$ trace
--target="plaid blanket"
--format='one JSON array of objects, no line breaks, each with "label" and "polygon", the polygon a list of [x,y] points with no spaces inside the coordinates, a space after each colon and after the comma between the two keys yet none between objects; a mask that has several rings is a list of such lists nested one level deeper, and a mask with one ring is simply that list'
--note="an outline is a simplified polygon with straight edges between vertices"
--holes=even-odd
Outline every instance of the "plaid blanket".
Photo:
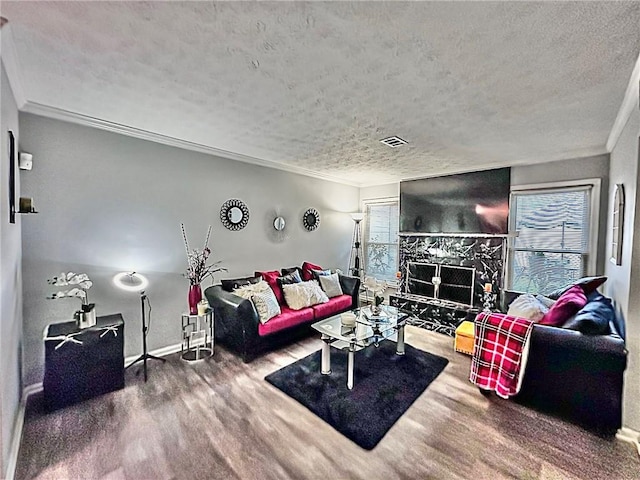
[{"label": "plaid blanket", "polygon": [[501,313],[486,313],[482,312],[477,315],[475,322],[475,329],[474,352],[471,365],[470,381],[482,389],[495,391],[497,395],[503,398],[508,398],[518,393],[526,364],[530,335],[534,322],[520,317],[509,316]]}]

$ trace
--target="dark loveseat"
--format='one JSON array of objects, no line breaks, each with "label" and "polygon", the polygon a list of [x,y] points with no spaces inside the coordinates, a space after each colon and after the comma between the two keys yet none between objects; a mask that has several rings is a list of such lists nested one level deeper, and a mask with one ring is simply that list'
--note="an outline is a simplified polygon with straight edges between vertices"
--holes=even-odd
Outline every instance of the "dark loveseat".
[{"label": "dark loveseat", "polygon": [[[623,379],[627,363],[627,352],[624,339],[624,326],[613,310],[608,327],[601,334],[585,333],[579,330],[538,324],[534,325],[531,335],[529,354],[520,392],[514,399],[519,402],[547,412],[553,413],[603,435],[613,434],[621,426]],[[516,292],[504,292],[505,308],[520,294]]]},{"label": "dark loveseat", "polygon": [[[282,299],[278,298],[283,313],[271,319],[266,324],[261,324],[258,314],[252,302],[226,290],[222,285],[215,285],[206,289],[204,293],[210,305],[214,309],[215,337],[216,341],[241,355],[244,362],[249,362],[262,353],[293,341],[309,333],[311,324],[324,318],[357,308],[359,299],[360,279],[339,274],[339,282],[344,295],[332,298],[327,302],[297,310],[290,309]],[[277,271],[270,272],[256,272],[256,274],[262,273],[263,278],[268,281],[275,291],[278,287],[272,281]],[[284,273],[292,269],[283,269]]]}]

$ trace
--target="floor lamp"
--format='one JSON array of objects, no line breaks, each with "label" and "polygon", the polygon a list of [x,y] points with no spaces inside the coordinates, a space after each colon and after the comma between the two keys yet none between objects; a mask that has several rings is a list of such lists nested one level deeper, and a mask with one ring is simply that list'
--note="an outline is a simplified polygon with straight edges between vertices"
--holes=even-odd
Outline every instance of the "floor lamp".
[{"label": "floor lamp", "polygon": [[350,260],[350,273],[354,276],[361,278],[361,274],[364,269],[364,261],[361,268],[361,257],[362,253],[361,244],[361,222],[364,218],[364,213],[360,212],[351,213],[351,218],[355,221],[352,245],[353,245]]},{"label": "floor lamp", "polygon": [[123,272],[117,274],[113,279],[115,285],[124,290],[127,291],[140,293],[142,324],[142,333],[143,353],[139,357],[126,367],[126,369],[141,361],[143,361],[144,381],[147,382],[147,359],[154,359],[164,362],[167,360],[148,354],[146,338],[149,329],[149,325],[146,321],[145,303],[148,299],[144,290],[148,285],[148,280],[142,275],[136,272]]}]

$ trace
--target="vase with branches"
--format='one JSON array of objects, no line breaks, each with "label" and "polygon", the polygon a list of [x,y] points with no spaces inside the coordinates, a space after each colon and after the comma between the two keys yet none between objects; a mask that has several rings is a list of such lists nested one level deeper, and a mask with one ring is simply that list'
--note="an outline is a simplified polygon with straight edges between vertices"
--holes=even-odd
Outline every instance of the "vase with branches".
[{"label": "vase with branches", "polygon": [[220,266],[220,261],[209,263],[209,259],[211,251],[208,245],[211,233],[211,226],[208,227],[203,249],[190,249],[184,225],[185,224],[181,223],[181,228],[187,256],[187,270],[183,275],[189,280],[190,286],[188,298],[189,304],[190,314],[194,315],[197,314],[197,304],[201,301],[202,297],[201,283],[208,278],[213,279],[215,272],[226,271],[226,269]]}]

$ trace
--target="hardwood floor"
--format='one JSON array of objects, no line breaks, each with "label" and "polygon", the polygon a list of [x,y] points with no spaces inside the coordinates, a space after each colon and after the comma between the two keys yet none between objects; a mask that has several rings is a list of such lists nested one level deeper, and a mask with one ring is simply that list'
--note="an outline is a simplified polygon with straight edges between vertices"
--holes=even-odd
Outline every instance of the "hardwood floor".
[{"label": "hardwood floor", "polygon": [[407,327],[407,341],[414,346],[448,358],[451,363],[397,422],[373,451],[364,451],[299,404],[263,380],[266,375],[320,348],[321,342],[316,338],[309,338],[247,364],[218,346],[215,358],[199,364],[182,363],[178,354],[167,357],[167,363],[152,362],[148,384],[128,370],[125,389],[52,413],[43,413],[40,395],[29,401],[16,473],[16,479],[325,479],[467,479],[640,479],[640,459],[633,446],[611,439],[602,439],[578,427],[495,396],[484,397],[467,381],[470,357],[452,351],[453,339],[414,327]]}]

